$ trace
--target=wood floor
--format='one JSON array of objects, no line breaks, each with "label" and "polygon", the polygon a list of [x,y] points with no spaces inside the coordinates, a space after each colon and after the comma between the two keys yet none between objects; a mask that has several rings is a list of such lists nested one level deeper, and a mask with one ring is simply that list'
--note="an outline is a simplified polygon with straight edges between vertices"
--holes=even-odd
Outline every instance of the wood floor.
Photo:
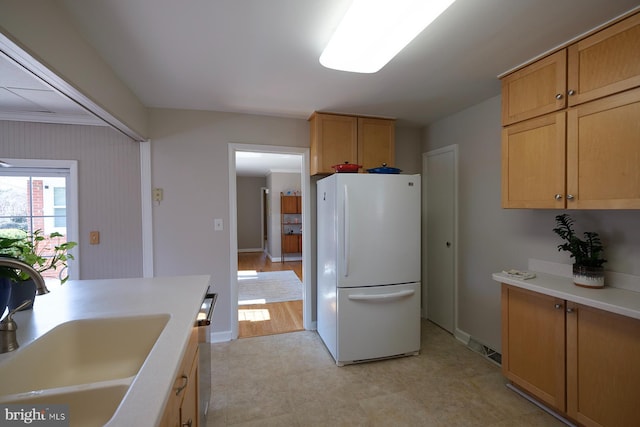
[{"label": "wood floor", "polygon": [[[239,338],[243,338],[284,333],[289,332],[303,330],[302,315],[302,300],[276,303],[258,304],[239,306],[238,314],[239,324]],[[298,277],[302,282],[302,261],[289,261],[272,263],[263,252],[238,253],[238,271],[253,270],[260,272],[269,271],[280,271],[291,270],[295,272]]]}]

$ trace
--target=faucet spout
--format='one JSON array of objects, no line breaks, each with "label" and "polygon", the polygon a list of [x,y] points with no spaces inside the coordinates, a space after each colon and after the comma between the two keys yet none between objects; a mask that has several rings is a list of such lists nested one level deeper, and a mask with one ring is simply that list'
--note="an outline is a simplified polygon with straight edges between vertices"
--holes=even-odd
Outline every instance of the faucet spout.
[{"label": "faucet spout", "polygon": [[8,257],[0,257],[0,266],[3,266],[17,269],[27,273],[34,282],[36,284],[37,294],[42,295],[48,293],[50,293],[41,274],[30,265],[24,262],[14,258]]}]

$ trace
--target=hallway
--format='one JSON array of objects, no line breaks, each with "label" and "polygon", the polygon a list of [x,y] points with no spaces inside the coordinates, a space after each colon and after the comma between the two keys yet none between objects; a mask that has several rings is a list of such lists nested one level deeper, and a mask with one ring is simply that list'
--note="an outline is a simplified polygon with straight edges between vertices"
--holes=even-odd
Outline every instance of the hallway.
[{"label": "hallway", "polygon": [[[303,330],[303,311],[302,300],[271,303],[242,305],[238,307],[239,331],[238,338],[243,338],[263,336]],[[289,270],[293,271],[302,282],[302,261],[289,261],[272,263],[264,252],[248,252],[246,253],[238,253],[238,272],[247,271],[265,272],[270,271],[284,271]]]}]

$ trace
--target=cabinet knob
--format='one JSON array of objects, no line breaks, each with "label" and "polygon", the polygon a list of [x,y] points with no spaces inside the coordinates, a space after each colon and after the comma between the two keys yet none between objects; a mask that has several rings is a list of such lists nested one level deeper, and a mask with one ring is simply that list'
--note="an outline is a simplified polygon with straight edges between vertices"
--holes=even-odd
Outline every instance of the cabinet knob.
[{"label": "cabinet knob", "polygon": [[187,422],[182,424],[183,427],[192,427],[193,422],[192,419],[189,419]]},{"label": "cabinet knob", "polygon": [[573,96],[575,93],[576,92],[572,89],[571,89],[568,91],[568,95]]},{"label": "cabinet knob", "polygon": [[562,195],[560,194],[555,194],[554,198],[556,199],[554,200],[560,200],[562,199]]},{"label": "cabinet knob", "polygon": [[564,96],[560,93],[559,93],[555,95],[555,97],[557,100],[561,100],[563,97]]},{"label": "cabinet knob", "polygon": [[567,197],[568,200],[573,200],[575,198],[574,195],[570,194],[568,194]]},{"label": "cabinet knob", "polygon": [[569,307],[569,308],[566,309],[566,312],[569,313],[573,313],[574,311],[574,309]]},{"label": "cabinet knob", "polygon": [[563,308],[563,305],[558,303],[557,302],[554,306],[555,309],[559,309]]}]

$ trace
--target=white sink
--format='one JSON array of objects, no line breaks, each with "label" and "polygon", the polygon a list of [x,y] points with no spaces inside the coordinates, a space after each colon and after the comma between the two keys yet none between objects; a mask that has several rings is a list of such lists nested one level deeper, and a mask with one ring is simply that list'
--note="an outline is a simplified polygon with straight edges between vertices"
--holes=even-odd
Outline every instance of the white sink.
[{"label": "white sink", "polygon": [[167,323],[170,316],[166,314],[158,315],[88,319],[70,321],[59,325],[29,344],[20,348],[9,358],[0,364],[0,395],[13,395],[21,393],[93,383],[135,376],[138,372]]},{"label": "white sink", "polygon": [[69,421],[71,426],[85,427],[102,426],[112,418],[129,387],[128,383],[90,389],[74,390],[70,390],[59,393],[36,395],[35,396],[27,395],[3,403],[8,404],[24,405],[25,408],[30,409],[30,405],[68,405],[68,410],[66,416]]}]

